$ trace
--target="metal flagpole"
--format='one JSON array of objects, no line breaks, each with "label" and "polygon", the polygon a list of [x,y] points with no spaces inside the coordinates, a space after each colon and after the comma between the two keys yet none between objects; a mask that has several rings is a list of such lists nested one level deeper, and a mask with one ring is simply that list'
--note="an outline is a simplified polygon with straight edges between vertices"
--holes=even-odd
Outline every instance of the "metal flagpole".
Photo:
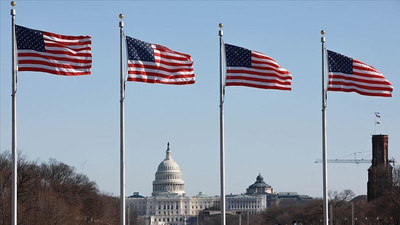
[{"label": "metal flagpole", "polygon": [[325,45],[325,36],[324,38],[325,31],[321,29],[322,38],[321,36],[322,50],[322,144],[323,166],[323,215],[324,225],[328,225],[328,198],[327,200],[328,191],[327,182],[328,184],[327,171],[327,143],[326,141],[327,137],[326,132],[326,115],[327,95],[325,81],[325,50],[326,52]]},{"label": "metal flagpole", "polygon": [[17,137],[16,104],[17,82],[17,76],[16,61],[15,48],[16,48],[15,44],[16,40],[15,29],[15,19],[16,11],[14,8],[16,4],[13,0],[11,3],[12,9],[11,8],[12,28],[12,95],[11,93],[12,99],[12,210],[12,218],[11,225],[17,225],[17,164],[18,160],[17,145]]},{"label": "metal flagpole", "polygon": [[224,96],[225,92],[223,74],[223,38],[222,40],[223,34],[223,24],[219,22],[219,28],[220,28],[219,32],[220,50],[220,106],[220,160],[220,172],[221,200],[221,225],[226,225],[226,214],[225,191],[225,164],[224,166],[225,159],[224,150],[225,152],[224,145],[224,106],[223,108],[224,100]]},{"label": "metal flagpole", "polygon": [[126,216],[125,201],[125,126],[124,109],[125,87],[124,71],[123,60],[123,52],[124,30],[123,32],[124,23],[122,20],[124,16],[123,14],[120,14],[119,17],[122,21],[119,22],[120,32],[120,218],[120,224],[125,225]]}]

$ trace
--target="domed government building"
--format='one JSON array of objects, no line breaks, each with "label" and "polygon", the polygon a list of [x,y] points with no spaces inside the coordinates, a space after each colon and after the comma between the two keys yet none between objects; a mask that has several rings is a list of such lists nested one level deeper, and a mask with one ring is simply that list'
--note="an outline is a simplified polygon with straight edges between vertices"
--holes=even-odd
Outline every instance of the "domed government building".
[{"label": "domed government building", "polygon": [[[197,195],[192,197],[185,196],[184,182],[181,171],[178,164],[173,160],[170,148],[168,142],[165,159],[159,165],[155,174],[155,179],[153,182],[153,187],[152,196],[146,197],[140,195],[136,192],[126,200],[128,214],[135,212],[146,220],[146,225],[187,225],[196,224],[196,217],[201,211],[211,209],[216,209],[220,207],[220,196],[208,196],[201,192]],[[245,194],[241,194],[235,195],[231,194],[226,196],[226,208],[227,212],[232,211],[236,212],[259,213],[265,210],[272,204],[278,203],[281,197],[296,199],[302,198],[294,192],[280,193],[274,193],[273,188],[264,182],[264,178],[259,173],[254,184],[250,185]]]}]

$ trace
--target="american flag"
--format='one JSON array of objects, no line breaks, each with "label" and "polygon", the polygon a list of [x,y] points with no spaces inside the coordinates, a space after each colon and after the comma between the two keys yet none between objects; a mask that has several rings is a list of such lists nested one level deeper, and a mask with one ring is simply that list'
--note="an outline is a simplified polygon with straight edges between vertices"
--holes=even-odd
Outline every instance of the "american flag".
[{"label": "american flag", "polygon": [[267,89],[291,90],[291,85],[292,77],[289,71],[279,66],[275,60],[264,54],[259,52],[228,44],[225,45],[227,69],[226,76],[226,86],[243,86]]},{"label": "american flag", "polygon": [[328,51],[328,66],[329,70],[328,72],[329,76],[328,91],[355,92],[362,95],[372,96],[391,97],[393,89],[392,85],[383,75],[383,74],[373,67],[354,59],[329,50]]},{"label": "american flag", "polygon": [[48,32],[31,29],[16,25],[15,28],[16,34],[18,61],[18,71],[29,71],[44,72],[59,75],[73,76],[80,75],[90,75],[91,73],[92,58],[91,49],[91,36],[69,36],[56,34]]},{"label": "american flag", "polygon": [[193,62],[190,55],[177,52],[157,44],[153,44],[138,40],[127,36],[126,41],[128,53],[128,81],[134,81],[150,83],[156,83],[180,85],[191,84],[195,84],[195,76],[193,66]]}]

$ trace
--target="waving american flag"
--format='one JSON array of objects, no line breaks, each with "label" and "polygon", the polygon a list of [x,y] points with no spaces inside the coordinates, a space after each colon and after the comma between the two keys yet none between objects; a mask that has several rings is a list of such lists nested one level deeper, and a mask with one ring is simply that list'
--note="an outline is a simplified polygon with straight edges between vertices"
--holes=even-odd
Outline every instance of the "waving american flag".
[{"label": "waving american flag", "polygon": [[227,69],[226,74],[226,86],[243,86],[267,89],[291,90],[291,85],[292,77],[289,71],[279,66],[279,64],[272,58],[262,53],[244,48],[228,44],[225,44],[226,58]]},{"label": "waving american flag", "polygon": [[362,95],[373,96],[388,97],[392,96],[393,87],[391,83],[384,77],[382,73],[373,67],[364,63],[354,59],[329,50],[328,51],[328,73],[329,77],[328,90],[329,91],[355,92]]},{"label": "waving american flag", "polygon": [[133,81],[151,83],[171,84],[176,85],[195,84],[195,76],[193,66],[193,61],[190,55],[174,51],[161,45],[144,42],[127,36],[126,38],[128,54],[128,81]]},{"label": "waving american flag", "polygon": [[36,30],[17,25],[15,26],[17,47],[18,71],[29,71],[44,72],[59,75],[71,76],[82,75],[90,75],[91,73],[92,58],[91,49],[91,36],[71,36],[61,35],[43,31]]}]

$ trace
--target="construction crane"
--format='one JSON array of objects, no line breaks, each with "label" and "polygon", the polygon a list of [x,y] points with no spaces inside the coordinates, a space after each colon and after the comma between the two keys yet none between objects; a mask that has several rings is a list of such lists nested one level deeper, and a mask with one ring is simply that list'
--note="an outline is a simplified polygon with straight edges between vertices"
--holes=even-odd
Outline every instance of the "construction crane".
[{"label": "construction crane", "polygon": [[[327,162],[330,163],[357,163],[355,164],[364,163],[372,163],[372,160],[370,159],[328,159]],[[393,166],[395,166],[397,162],[396,159],[393,158],[388,160]],[[315,159],[315,163],[322,163],[322,161],[321,159],[317,159],[316,161]]]},{"label": "construction crane", "polygon": [[[340,159],[328,159],[327,162],[330,163],[354,163],[358,164],[363,163],[372,163],[372,160],[370,159],[364,159],[366,158],[361,159],[357,159],[357,153],[363,153],[368,151],[363,151],[365,152],[356,152],[344,157]],[[388,160],[389,162],[390,163],[395,167],[397,160],[393,158],[392,158]],[[352,155],[354,155],[354,159],[342,159],[344,158]],[[315,163],[322,163],[322,159],[317,159],[316,158]]]}]

